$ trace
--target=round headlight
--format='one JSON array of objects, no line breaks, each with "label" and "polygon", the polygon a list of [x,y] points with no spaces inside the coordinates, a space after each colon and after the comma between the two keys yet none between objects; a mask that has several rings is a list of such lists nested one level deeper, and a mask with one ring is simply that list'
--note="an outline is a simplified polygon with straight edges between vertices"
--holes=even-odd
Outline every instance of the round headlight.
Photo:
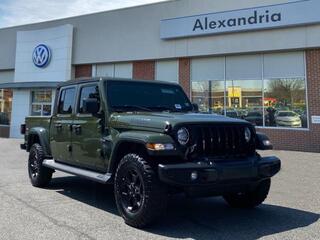
[{"label": "round headlight", "polygon": [[245,127],[245,132],[244,133],[246,142],[250,142],[251,138],[251,130],[247,127],[246,129]]},{"label": "round headlight", "polygon": [[177,134],[177,138],[178,142],[182,145],[186,145],[189,141],[189,133],[187,129],[186,128],[182,128],[178,130]]}]

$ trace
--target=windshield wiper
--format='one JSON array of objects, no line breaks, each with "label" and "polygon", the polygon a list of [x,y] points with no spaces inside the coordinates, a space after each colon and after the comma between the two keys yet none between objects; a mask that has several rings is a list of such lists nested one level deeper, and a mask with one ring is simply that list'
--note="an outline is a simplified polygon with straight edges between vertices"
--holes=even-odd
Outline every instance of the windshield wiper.
[{"label": "windshield wiper", "polygon": [[114,106],[111,108],[118,109],[138,109],[144,111],[151,112],[153,111],[149,108],[137,105],[125,105],[121,106]]}]

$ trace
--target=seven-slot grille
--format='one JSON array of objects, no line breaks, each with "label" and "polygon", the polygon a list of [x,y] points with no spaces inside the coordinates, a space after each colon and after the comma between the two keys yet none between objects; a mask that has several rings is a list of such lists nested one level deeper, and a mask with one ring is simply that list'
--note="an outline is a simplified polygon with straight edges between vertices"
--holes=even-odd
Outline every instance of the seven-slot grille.
[{"label": "seven-slot grille", "polygon": [[248,143],[245,139],[245,129],[249,126],[243,125],[222,125],[203,125],[189,126],[188,128],[190,132],[190,142],[191,146],[196,145],[193,155],[211,157],[218,157],[222,158],[229,157],[244,157],[255,153],[255,134],[254,130],[250,126],[249,128],[251,132],[251,139]]}]

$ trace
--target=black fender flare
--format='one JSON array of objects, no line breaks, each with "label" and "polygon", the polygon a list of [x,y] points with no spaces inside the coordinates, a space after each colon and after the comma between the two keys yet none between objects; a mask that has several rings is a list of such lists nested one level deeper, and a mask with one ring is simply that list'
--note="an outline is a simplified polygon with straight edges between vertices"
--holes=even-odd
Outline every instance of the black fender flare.
[{"label": "black fender flare", "polygon": [[27,151],[29,151],[31,147],[34,143],[34,140],[33,140],[36,136],[39,140],[39,144],[42,146],[44,153],[44,155],[47,157],[51,157],[51,153],[49,139],[49,131],[42,127],[34,127],[36,128],[31,128],[28,133],[27,142]]},{"label": "black fender flare", "polygon": [[[157,141],[157,143],[170,143],[174,144],[174,140],[168,135],[162,133],[152,132],[132,131],[128,131],[130,132],[124,132],[119,134],[116,138],[110,157],[108,171],[109,173],[113,173],[117,165],[117,156],[119,149],[120,145],[124,143],[131,143],[140,145],[145,149],[148,154],[149,152],[147,148],[146,149],[146,144],[149,143],[156,143],[153,141]],[[172,152],[169,154],[173,154]]]}]

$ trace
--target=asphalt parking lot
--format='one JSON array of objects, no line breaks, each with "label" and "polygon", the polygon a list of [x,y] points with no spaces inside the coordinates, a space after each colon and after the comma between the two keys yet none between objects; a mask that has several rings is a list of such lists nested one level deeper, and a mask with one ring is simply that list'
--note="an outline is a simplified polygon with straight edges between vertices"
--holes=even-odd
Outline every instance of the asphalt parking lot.
[{"label": "asphalt parking lot", "polygon": [[38,189],[31,186],[27,175],[26,164],[27,154],[19,149],[20,140],[14,140],[0,139],[0,239],[8,240],[19,239],[69,239],[173,239],[238,239],[320,239],[320,154],[278,151],[265,152],[264,154],[275,154],[283,160],[283,168],[280,174],[273,179],[272,190],[265,204],[254,210],[239,210],[229,208],[221,198],[214,198],[193,200],[178,196],[172,198],[165,217],[156,225],[145,230],[138,230],[125,225],[121,217],[117,214],[112,187],[101,185],[62,173],[56,173],[50,187],[46,189]]}]

